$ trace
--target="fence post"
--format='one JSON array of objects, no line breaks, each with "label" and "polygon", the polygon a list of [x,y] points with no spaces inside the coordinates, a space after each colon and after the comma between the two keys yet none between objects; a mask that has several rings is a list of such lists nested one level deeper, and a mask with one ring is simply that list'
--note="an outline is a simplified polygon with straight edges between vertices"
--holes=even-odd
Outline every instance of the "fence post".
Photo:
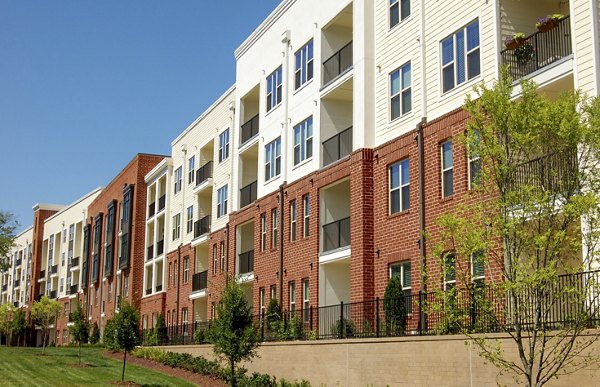
[{"label": "fence post", "polygon": [[310,319],[310,331],[314,330],[313,329],[313,307],[311,304],[310,309],[309,317]]},{"label": "fence post", "polygon": [[379,297],[377,297],[376,300],[376,337],[379,338],[380,336],[380,324],[379,305]]},{"label": "fence post", "polygon": [[264,308],[261,312],[260,316],[261,316],[260,320],[261,326],[261,342],[264,342],[264,315],[265,313]]},{"label": "fence post", "polygon": [[338,335],[339,337],[337,338],[343,338],[344,335],[343,335],[345,328],[344,330],[343,312],[343,305],[344,305],[343,301],[341,301],[340,306],[340,327]]},{"label": "fence post", "polygon": [[475,290],[475,286],[472,286],[471,291],[471,331],[474,331],[475,327],[476,319],[476,300],[475,298],[476,294]]},{"label": "fence post", "polygon": [[419,302],[418,300],[419,308],[419,318],[418,327],[420,337],[423,333],[424,320],[423,309],[423,296],[422,298],[423,293],[422,290],[419,290],[418,296]]}]

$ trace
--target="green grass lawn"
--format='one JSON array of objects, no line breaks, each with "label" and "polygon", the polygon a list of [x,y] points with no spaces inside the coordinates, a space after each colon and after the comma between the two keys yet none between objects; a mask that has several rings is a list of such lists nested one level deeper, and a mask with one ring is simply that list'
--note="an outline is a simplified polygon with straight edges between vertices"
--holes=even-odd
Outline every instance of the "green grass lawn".
[{"label": "green grass lawn", "polygon": [[[81,348],[82,363],[90,366],[86,368],[77,368],[72,366],[78,364],[77,348],[65,347],[47,348],[43,357],[41,348],[32,348],[0,347],[0,385],[21,386],[76,386],[107,385],[109,381],[121,381],[122,362],[102,357],[103,348],[93,347],[85,347]],[[180,379],[151,370],[127,364],[125,374],[125,379],[147,386],[194,386],[192,384]]]}]

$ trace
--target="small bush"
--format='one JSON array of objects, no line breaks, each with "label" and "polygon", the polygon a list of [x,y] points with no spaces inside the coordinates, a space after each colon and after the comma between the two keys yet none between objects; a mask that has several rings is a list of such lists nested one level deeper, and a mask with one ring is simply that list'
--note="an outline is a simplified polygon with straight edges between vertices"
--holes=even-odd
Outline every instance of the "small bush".
[{"label": "small bush", "polygon": [[338,338],[350,338],[355,336],[355,326],[353,321],[345,318],[340,319],[342,320],[338,320],[331,326],[331,334]]},{"label": "small bush", "polygon": [[208,342],[208,329],[206,329],[198,328],[194,333],[194,343],[199,344],[209,343]]},{"label": "small bush", "polygon": [[100,333],[98,325],[95,321],[91,329],[91,334],[89,339],[89,343],[93,345],[99,343],[100,339]]},{"label": "small bush", "polygon": [[106,323],[103,334],[102,341],[105,347],[109,350],[115,352],[119,351],[116,339],[116,331],[113,320],[109,319]]}]

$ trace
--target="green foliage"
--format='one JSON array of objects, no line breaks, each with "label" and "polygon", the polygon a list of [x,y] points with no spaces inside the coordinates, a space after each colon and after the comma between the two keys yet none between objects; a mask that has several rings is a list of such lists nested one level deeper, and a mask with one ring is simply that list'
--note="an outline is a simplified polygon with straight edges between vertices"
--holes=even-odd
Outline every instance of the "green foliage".
[{"label": "green foliage", "polygon": [[12,330],[13,334],[17,336],[17,343],[19,346],[20,336],[24,334],[27,327],[26,312],[22,309],[16,309],[12,323]]},{"label": "green foliage", "polygon": [[97,323],[95,321],[92,325],[91,330],[91,332],[89,340],[90,344],[94,345],[100,342],[100,331]]},{"label": "green foliage", "polygon": [[122,381],[124,381],[125,374],[126,358],[127,353],[133,350],[140,340],[139,333],[139,325],[138,327],[139,316],[138,312],[135,308],[125,301],[121,301],[118,314],[113,318],[114,330],[114,344],[117,349],[123,351],[123,362]]},{"label": "green foliage", "polygon": [[0,305],[0,332],[5,335],[7,346],[11,340],[13,331],[13,321],[16,311],[16,309],[12,303],[6,303]]},{"label": "green foliage", "polygon": [[331,329],[331,334],[337,338],[350,338],[354,337],[356,332],[355,325],[353,321],[344,317],[332,324]]},{"label": "green foliage", "polygon": [[256,355],[256,350],[259,345],[259,335],[253,324],[251,308],[245,297],[244,290],[234,279],[228,278],[221,300],[217,308],[217,316],[209,332],[209,338],[213,346],[213,350],[218,357],[227,360],[230,366],[231,383],[236,385],[235,371],[235,364],[243,360],[250,359]]},{"label": "green foliage", "polygon": [[7,270],[10,266],[10,254],[14,245],[15,231],[18,226],[18,222],[15,220],[14,215],[8,212],[0,210],[0,272]]},{"label": "green foliage", "polygon": [[80,304],[78,304],[75,310],[71,315],[71,321],[73,325],[69,327],[70,334],[71,334],[74,340],[78,345],[79,349],[78,354],[78,360],[81,364],[80,348],[82,343],[87,343],[89,336],[89,324],[86,320],[82,309]]},{"label": "green foliage", "polygon": [[395,276],[388,281],[384,295],[385,326],[386,334],[396,336],[403,335],[406,327],[406,321],[405,298],[400,278],[401,277]]},{"label": "green foliage", "polygon": [[194,332],[194,343],[199,344],[203,344],[208,343],[209,332],[208,334],[209,329],[200,327]]},{"label": "green foliage", "polygon": [[114,318],[106,321],[104,328],[102,340],[103,345],[109,350],[116,353],[119,349],[116,340],[116,329],[115,322]]},{"label": "green foliage", "polygon": [[42,334],[42,339],[43,353],[45,353],[45,348],[48,337],[50,325],[54,324],[57,316],[62,310],[61,304],[55,300],[51,300],[46,296],[42,296],[40,301],[34,301],[31,307],[30,315],[35,324],[41,328]]}]

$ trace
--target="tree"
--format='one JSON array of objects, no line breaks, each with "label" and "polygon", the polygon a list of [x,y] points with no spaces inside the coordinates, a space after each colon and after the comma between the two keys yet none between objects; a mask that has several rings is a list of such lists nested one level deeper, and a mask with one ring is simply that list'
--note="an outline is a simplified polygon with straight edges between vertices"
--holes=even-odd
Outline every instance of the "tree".
[{"label": "tree", "polygon": [[97,344],[100,340],[100,333],[99,328],[97,322],[94,322],[92,325],[91,330],[91,334],[89,340],[90,344]]},{"label": "tree", "polygon": [[133,350],[140,340],[138,323],[139,317],[137,310],[135,308],[125,301],[121,301],[119,312],[113,319],[115,339],[116,348],[123,351],[124,356],[123,358],[122,381],[123,383],[125,374],[126,358],[127,352]]},{"label": "tree", "polygon": [[82,309],[80,304],[77,304],[75,311],[71,315],[71,322],[74,324],[68,328],[73,338],[78,344],[78,363],[81,364],[81,357],[80,355],[81,343],[87,343],[89,335],[89,324],[86,320]]},{"label": "tree", "polygon": [[12,340],[13,326],[13,321],[15,314],[16,310],[15,306],[11,303],[8,302],[0,305],[0,332],[5,335],[6,342],[7,347]]},{"label": "tree", "polygon": [[403,335],[406,325],[405,297],[400,278],[397,276],[393,276],[389,281],[384,294],[385,327],[387,335]]},{"label": "tree", "polygon": [[230,381],[232,386],[236,386],[235,364],[243,360],[248,360],[256,355],[256,350],[259,345],[259,334],[253,323],[251,308],[245,297],[244,290],[235,280],[227,277],[225,289],[222,294],[221,301],[218,305],[217,310],[217,315],[209,332],[210,343],[213,343],[213,351],[219,358],[227,360],[230,366]]},{"label": "tree", "polygon": [[8,212],[0,210],[0,272],[7,270],[10,266],[10,254],[14,245],[15,231],[18,226],[18,222],[14,219],[14,215]]},{"label": "tree", "polygon": [[21,335],[23,335],[27,327],[26,314],[23,309],[17,309],[14,316],[12,323],[12,333],[17,335],[17,346],[19,346]]},{"label": "tree", "polygon": [[[466,134],[462,140],[471,161],[469,165],[473,187],[468,204],[460,205],[451,213],[440,216],[436,222],[440,232],[433,237],[433,253],[443,268],[440,283],[449,277],[457,281],[436,311],[453,315],[450,323],[469,335],[482,357],[523,384],[540,386],[552,379],[599,362],[591,347],[599,335],[583,335],[585,330],[594,326],[593,316],[597,317],[600,275],[588,271],[597,266],[600,223],[600,178],[598,164],[600,153],[600,100],[587,98],[576,92],[562,94],[553,100],[543,96],[533,82],[521,82],[522,93],[518,99],[512,99],[512,81],[504,69],[501,78],[492,88],[480,84],[475,88],[476,98],[467,98],[465,107],[470,115]],[[505,332],[518,354],[518,361],[508,356],[498,341],[470,334],[490,330]],[[485,280],[475,278],[486,272]]]},{"label": "tree", "polygon": [[49,299],[47,296],[42,296],[40,301],[34,301],[31,307],[31,318],[33,319],[34,323],[40,326],[42,333],[42,337],[43,355],[45,352],[45,348],[49,333],[50,327],[55,322],[57,315],[61,312],[62,308],[61,304],[58,301]]}]

